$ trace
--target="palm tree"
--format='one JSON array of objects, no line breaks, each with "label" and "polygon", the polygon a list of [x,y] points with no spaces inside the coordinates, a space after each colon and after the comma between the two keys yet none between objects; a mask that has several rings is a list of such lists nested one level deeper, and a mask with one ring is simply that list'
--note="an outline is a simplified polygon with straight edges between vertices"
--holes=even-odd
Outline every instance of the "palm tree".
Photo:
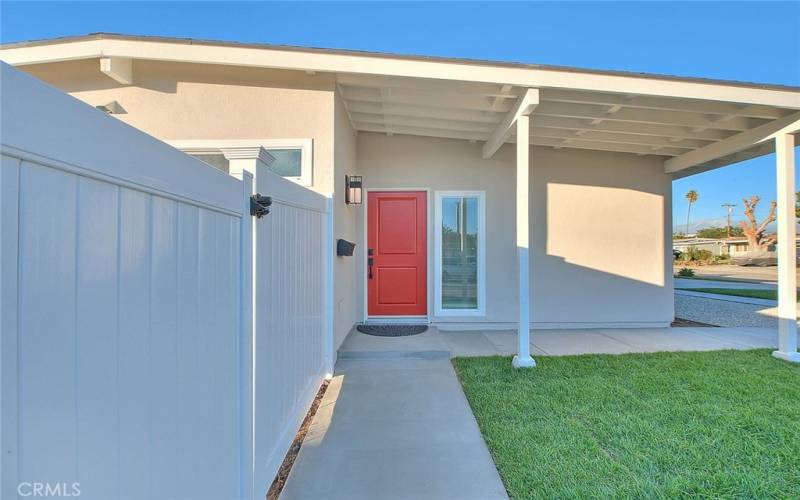
[{"label": "palm tree", "polygon": [[692,204],[698,200],[699,196],[696,190],[689,190],[685,196],[688,202],[688,206],[686,226],[685,234],[688,236],[689,232],[689,224],[691,208]]}]

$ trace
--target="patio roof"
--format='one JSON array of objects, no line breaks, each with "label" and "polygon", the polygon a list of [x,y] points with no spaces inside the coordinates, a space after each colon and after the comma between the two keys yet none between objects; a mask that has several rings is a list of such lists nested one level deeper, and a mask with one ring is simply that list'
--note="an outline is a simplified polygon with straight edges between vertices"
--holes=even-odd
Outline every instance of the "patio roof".
[{"label": "patio roof", "polygon": [[794,87],[551,66],[383,54],[365,52],[105,34],[2,45],[0,59],[18,65],[100,58],[100,70],[124,85],[135,79],[132,60],[138,59],[286,69],[334,75],[353,128],[358,131],[450,138],[485,143],[484,156],[491,156],[503,142],[515,142],[515,118],[532,88],[538,92],[534,102],[527,103],[530,113],[529,144],[559,149],[572,148],[663,157],[666,171],[676,178],[773,152],[776,132],[797,133],[800,126],[800,88]]}]

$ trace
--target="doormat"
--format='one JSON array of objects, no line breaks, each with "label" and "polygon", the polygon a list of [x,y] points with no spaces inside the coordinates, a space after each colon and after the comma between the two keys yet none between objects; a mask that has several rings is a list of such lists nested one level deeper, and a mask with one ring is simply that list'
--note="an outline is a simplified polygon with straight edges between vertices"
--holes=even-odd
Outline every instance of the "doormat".
[{"label": "doormat", "polygon": [[428,330],[428,325],[400,325],[394,324],[392,325],[357,325],[357,330],[362,333],[375,336],[388,337],[397,337],[417,335],[423,333]]}]

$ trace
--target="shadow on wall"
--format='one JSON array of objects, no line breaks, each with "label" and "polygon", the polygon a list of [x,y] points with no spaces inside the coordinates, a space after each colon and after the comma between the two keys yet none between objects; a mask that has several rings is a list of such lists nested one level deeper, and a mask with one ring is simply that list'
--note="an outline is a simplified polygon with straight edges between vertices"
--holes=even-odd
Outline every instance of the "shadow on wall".
[{"label": "shadow on wall", "polygon": [[532,248],[535,259],[532,275],[532,320],[537,323],[628,322],[670,322],[674,317],[674,302],[672,294],[671,261],[667,263],[667,228],[671,226],[669,219],[671,181],[663,172],[660,162],[636,157],[629,158],[586,151],[575,154],[576,160],[569,168],[534,169],[532,228],[544,228],[533,235]]}]

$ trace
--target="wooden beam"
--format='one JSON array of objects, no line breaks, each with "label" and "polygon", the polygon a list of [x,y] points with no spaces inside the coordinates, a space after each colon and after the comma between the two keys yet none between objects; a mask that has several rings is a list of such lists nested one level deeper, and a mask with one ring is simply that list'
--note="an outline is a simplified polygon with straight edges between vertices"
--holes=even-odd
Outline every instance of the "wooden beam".
[{"label": "wooden beam", "polygon": [[488,99],[486,94],[463,94],[447,91],[445,86],[441,91],[435,92],[401,88],[386,87],[374,88],[342,86],[342,95],[345,100],[356,102],[384,102],[396,104],[421,105],[439,108],[468,109],[483,111],[491,111],[504,113],[511,109],[509,101],[518,97],[510,95],[502,98],[495,105],[489,101],[498,95]]},{"label": "wooden beam", "polygon": [[634,144],[627,144],[599,141],[591,140],[587,140],[582,137],[560,139],[532,136],[529,141],[533,145],[582,149],[635,154],[644,155],[675,156],[686,153],[686,149],[671,147],[664,147],[657,151],[652,151],[651,146]]},{"label": "wooden beam", "polygon": [[353,119],[355,123],[360,124],[370,123],[373,124],[383,124],[391,127],[396,125],[401,126],[407,126],[471,132],[487,136],[495,129],[489,124],[485,124],[446,120],[406,117],[400,117],[388,115],[383,116],[372,114],[353,113]]},{"label": "wooden beam", "polygon": [[727,156],[750,147],[774,137],[776,133],[800,131],[800,111],[787,116],[735,135],[726,139],[665,161],[665,173],[673,173],[702,164],[721,157]]},{"label": "wooden beam", "polygon": [[537,108],[536,115],[593,119],[601,121],[610,120],[654,124],[676,125],[696,128],[729,130],[740,131],[747,130],[762,123],[757,119],[738,117],[722,122],[714,122],[704,115],[675,111],[639,109],[626,107],[610,114],[607,106],[556,102],[543,102]]},{"label": "wooden beam", "polygon": [[362,113],[425,118],[443,119],[479,123],[488,123],[496,126],[503,119],[503,114],[494,112],[487,112],[463,109],[447,108],[437,108],[429,106],[422,106],[402,104],[370,102],[344,101],[351,113]]},{"label": "wooden beam", "polygon": [[673,111],[678,111],[706,114],[731,115],[766,119],[776,119],[786,115],[788,111],[766,106],[741,106],[736,104],[699,100],[690,100],[643,96],[625,95],[606,93],[551,89],[542,89],[542,102],[564,102],[584,104],[607,105],[619,105],[636,108]]},{"label": "wooden beam", "polygon": [[532,116],[532,122],[536,126],[574,130],[600,131],[673,138],[676,142],[685,139],[692,139],[714,141],[725,139],[735,133],[731,131],[715,130],[708,130],[698,133],[691,132],[688,128],[680,126],[660,124],[646,124],[630,122],[605,121],[592,125],[587,119],[567,117],[542,116],[537,113]]},{"label": "wooden beam", "polygon": [[710,141],[704,141],[689,139],[684,139],[674,142],[665,137],[640,135],[599,131],[593,130],[578,130],[574,131],[566,129],[543,127],[535,126],[531,128],[532,136],[563,139],[572,139],[578,137],[588,140],[602,142],[625,144],[630,144],[665,147],[673,147],[688,150],[696,149],[708,145]]},{"label": "wooden beam", "polygon": [[466,140],[473,141],[483,140],[484,134],[432,128],[403,126],[399,125],[391,125],[364,123],[358,123],[357,125],[360,131],[365,132],[373,132],[387,134],[399,134],[429,137]]},{"label": "wooden beam", "polygon": [[[369,88],[374,88],[390,87],[396,89],[419,90],[419,91],[438,92],[446,91],[451,93],[472,95],[476,94],[488,96],[498,93],[498,83],[479,83],[464,81],[445,81],[436,79],[399,77],[380,75],[371,75],[338,73],[337,80],[340,84],[348,87]],[[501,85],[500,88],[512,87],[510,85]]]},{"label": "wooden beam", "polygon": [[529,116],[539,103],[539,90],[528,88],[515,105],[508,113],[485,143],[482,152],[483,158],[486,159],[492,157],[499,147],[503,144],[515,125],[519,116]]},{"label": "wooden beam", "polygon": [[131,85],[133,82],[133,76],[132,59],[123,57],[100,57],[100,71],[121,84],[126,85]]}]

